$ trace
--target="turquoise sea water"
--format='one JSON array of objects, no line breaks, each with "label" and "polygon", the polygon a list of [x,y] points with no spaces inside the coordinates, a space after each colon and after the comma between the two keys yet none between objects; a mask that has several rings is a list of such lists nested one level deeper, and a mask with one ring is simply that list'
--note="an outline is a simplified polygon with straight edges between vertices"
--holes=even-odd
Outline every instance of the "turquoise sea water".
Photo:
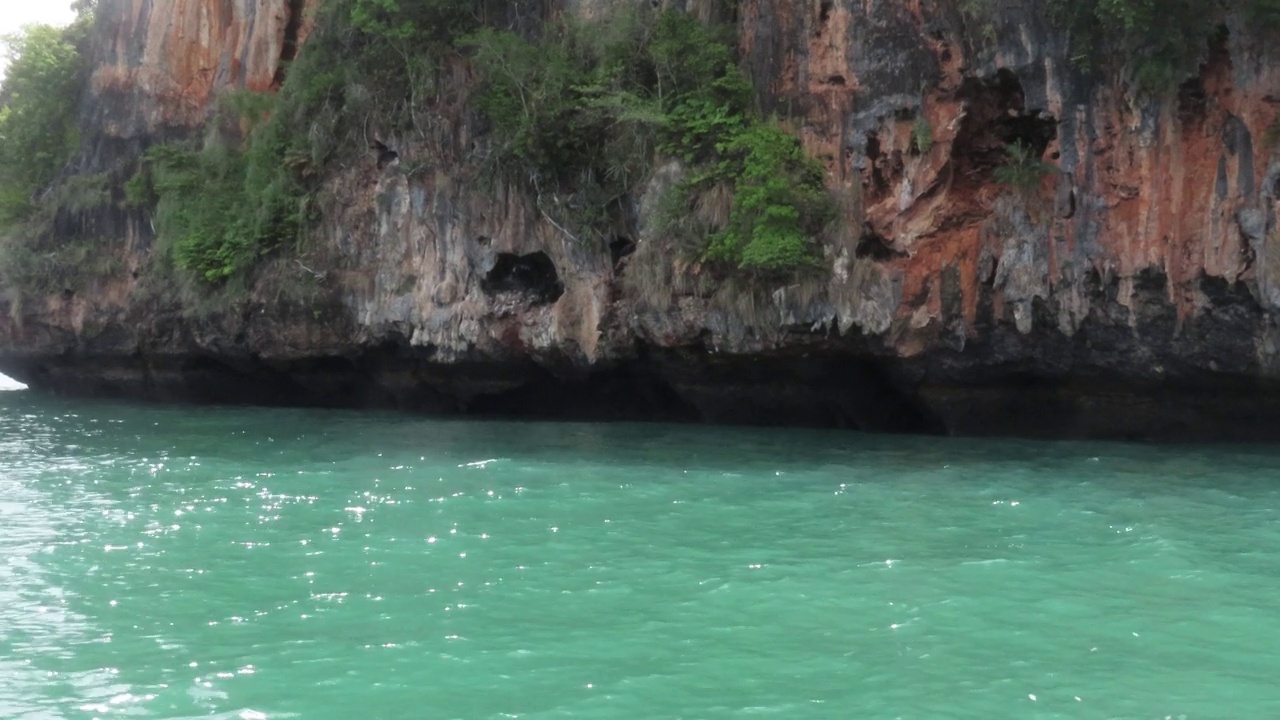
[{"label": "turquoise sea water", "polygon": [[849,433],[664,426],[441,421],[389,414],[229,408],[177,408],[66,401],[0,392],[0,718],[304,718],[591,718],[1280,718],[1280,449],[1171,447],[872,437]]}]

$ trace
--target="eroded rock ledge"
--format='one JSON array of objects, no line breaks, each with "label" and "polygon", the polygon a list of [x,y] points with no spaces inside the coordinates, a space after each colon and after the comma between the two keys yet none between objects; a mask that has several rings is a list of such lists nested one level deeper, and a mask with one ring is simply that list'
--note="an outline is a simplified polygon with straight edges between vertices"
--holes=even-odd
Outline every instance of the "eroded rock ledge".
[{"label": "eroded rock ledge", "polygon": [[[149,326],[122,321],[86,339],[58,327],[26,325],[27,353],[6,352],[2,367],[35,388],[75,395],[203,403],[238,403],[393,409],[437,414],[559,419],[663,421],[848,428],[871,431],[1066,438],[1275,441],[1280,423],[1280,386],[1257,361],[1254,337],[1276,338],[1269,318],[1244,283],[1202,282],[1208,304],[1181,326],[1161,276],[1144,275],[1134,286],[1134,305],[1142,310],[1135,324],[1116,300],[1122,281],[1089,283],[1092,310],[1070,337],[1054,326],[1053,308],[1040,300],[1033,304],[1032,332],[1022,334],[1013,323],[997,323],[990,302],[978,309],[983,336],[903,358],[876,338],[840,336],[833,326],[794,326],[771,348],[749,353],[724,352],[700,340],[663,346],[637,341],[613,350],[611,360],[583,367],[570,353],[530,355],[519,325],[492,339],[494,346],[442,359],[438,349],[391,333],[371,344],[342,334],[361,331],[357,323],[328,321],[325,314],[347,312],[340,299],[322,310],[261,305],[247,306],[243,315],[204,327],[174,318]],[[70,299],[61,316],[74,318],[79,301]],[[526,302],[545,303],[545,283]]]}]

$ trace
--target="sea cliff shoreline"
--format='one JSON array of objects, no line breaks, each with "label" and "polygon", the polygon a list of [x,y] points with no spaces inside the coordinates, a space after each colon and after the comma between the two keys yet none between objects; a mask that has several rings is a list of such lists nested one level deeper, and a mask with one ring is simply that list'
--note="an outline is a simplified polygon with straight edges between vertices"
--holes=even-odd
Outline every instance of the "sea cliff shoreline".
[{"label": "sea cliff shoreline", "polygon": [[[1280,52],[1268,26],[1236,8],[1215,16],[1187,75],[1163,90],[1147,88],[1133,67],[1082,67],[1078,33],[1040,2],[958,3],[939,0],[670,2],[657,7],[721,30],[750,91],[738,152],[662,140],[679,111],[649,85],[617,86],[666,113],[625,181],[610,186],[604,217],[587,223],[574,214],[595,202],[580,181],[593,167],[513,172],[512,133],[504,131],[486,56],[565,27],[605,28],[633,4],[603,0],[551,1],[495,10],[475,39],[432,56],[430,89],[378,106],[383,80],[346,77],[339,93],[300,113],[286,140],[350,126],[322,159],[281,155],[304,189],[297,237],[247,249],[239,265],[201,265],[165,232],[173,226],[156,147],[246,147],[251,155],[260,117],[281,117],[288,106],[227,112],[227,97],[293,97],[290,84],[313,48],[359,47],[360,33],[392,32],[353,13],[340,33],[313,0],[186,2],[100,0],[83,49],[91,64],[77,108],[78,148],[59,181],[87,177],[104,188],[91,200],[58,204],[40,241],[5,241],[54,269],[0,275],[0,370],[39,391],[169,401],[398,408],[431,413],[849,427],[868,431],[1118,439],[1280,440],[1280,158],[1276,153]],[[756,254],[734,223],[753,187],[796,212],[804,258]],[[827,204],[815,211],[750,173],[763,136],[776,156],[797,142],[787,178],[816,177]],[[682,220],[703,222],[692,231],[664,216],[665,197],[688,186]],[[698,187],[708,167],[731,160],[743,165]],[[139,201],[129,191],[149,169],[150,195]],[[216,191],[197,183],[186,195],[213,204]],[[764,238],[770,219],[761,215],[742,224]],[[629,129],[649,116],[630,108]]]}]

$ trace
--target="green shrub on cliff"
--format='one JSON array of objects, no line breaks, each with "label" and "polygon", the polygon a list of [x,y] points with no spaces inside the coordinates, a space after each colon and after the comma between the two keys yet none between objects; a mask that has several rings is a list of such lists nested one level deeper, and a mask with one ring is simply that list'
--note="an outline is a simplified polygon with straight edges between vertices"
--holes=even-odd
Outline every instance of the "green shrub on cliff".
[{"label": "green shrub on cliff", "polygon": [[461,41],[481,79],[476,105],[492,125],[486,167],[509,180],[528,187],[544,214],[580,241],[597,242],[607,234],[611,217],[628,192],[646,175],[659,132],[666,120],[660,98],[650,90],[657,76],[648,52],[654,29],[649,9],[622,10],[605,25],[582,25],[572,22],[545,27],[540,35],[530,39],[509,31],[483,29]]},{"label": "green shrub on cliff", "polygon": [[220,281],[248,269],[261,254],[298,237],[305,227],[316,177],[304,158],[297,157],[298,148],[285,133],[283,124],[275,117],[261,121],[264,97],[238,93],[228,98],[215,122],[249,127],[247,138],[210,139],[200,149],[173,144],[153,147],[146,153],[140,172],[126,184],[126,197],[131,204],[155,207],[155,225],[163,248],[169,250],[175,265],[210,283]]},{"label": "green shrub on cliff", "polygon": [[448,46],[454,38],[474,28],[484,11],[484,3],[469,3],[456,0],[348,0],[345,8],[352,27],[371,37],[387,42],[403,42],[420,46],[433,43]]},{"label": "green shrub on cliff", "polygon": [[766,272],[786,272],[815,264],[816,252],[813,240],[832,217],[833,208],[822,183],[823,170],[820,164],[805,155],[798,140],[775,125],[756,123],[719,148],[723,153],[741,163],[733,178],[734,194],[727,226],[711,237],[706,257],[731,262],[744,269]]},{"label": "green shrub on cliff", "polygon": [[1050,0],[1051,15],[1070,31],[1074,64],[1083,69],[1092,69],[1099,65],[1098,57],[1122,57],[1126,69],[1140,89],[1152,92],[1164,92],[1172,89],[1185,79],[1194,75],[1208,48],[1208,41],[1214,31],[1214,24],[1206,21],[1216,10],[1216,0]]},{"label": "green shrub on cliff", "polygon": [[191,270],[210,282],[226,277],[247,266],[254,258],[255,237],[248,224],[243,194],[240,190],[244,171],[243,155],[224,149],[202,152],[184,151],[175,146],[161,146],[152,149],[147,156],[150,183],[158,198],[155,224],[160,237],[171,244],[174,258],[179,266]]},{"label": "green shrub on cliff", "polygon": [[[110,184],[106,174],[72,175],[67,171],[79,147],[77,111],[89,69],[83,49],[92,17],[93,3],[80,2],[78,20],[66,29],[35,25],[2,39],[9,66],[0,88],[0,289],[6,290],[15,313],[23,294],[41,294],[81,289],[91,278],[119,270],[120,262],[100,239],[88,240],[84,215],[111,201]],[[55,220],[60,223],[55,234]]]},{"label": "green shrub on cliff", "polygon": [[934,141],[933,129],[927,117],[922,114],[913,122],[911,130],[911,146],[914,153],[926,155],[930,153],[934,145]]},{"label": "green shrub on cliff", "polygon": [[1057,171],[1055,166],[1035,156],[1032,148],[1020,142],[1015,142],[1005,147],[1006,158],[1004,163],[994,169],[994,177],[997,183],[1019,192],[1033,192],[1038,189],[1044,177]]}]

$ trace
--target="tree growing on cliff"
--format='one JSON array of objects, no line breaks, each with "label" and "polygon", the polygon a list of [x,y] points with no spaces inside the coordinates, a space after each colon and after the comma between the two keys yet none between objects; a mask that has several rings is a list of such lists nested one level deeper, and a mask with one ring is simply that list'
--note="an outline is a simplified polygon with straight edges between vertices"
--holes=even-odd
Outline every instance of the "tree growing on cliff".
[{"label": "tree growing on cliff", "polygon": [[1055,166],[1036,156],[1032,147],[1018,141],[1005,147],[1005,162],[994,169],[994,177],[997,183],[1025,195],[1033,194],[1038,190],[1043,179],[1057,170]]},{"label": "tree growing on cliff", "polygon": [[8,225],[26,218],[35,210],[40,194],[50,187],[77,148],[78,136],[75,113],[85,69],[77,47],[83,35],[83,26],[76,25],[66,29],[34,24],[2,40],[10,67],[0,87],[0,225]]}]

